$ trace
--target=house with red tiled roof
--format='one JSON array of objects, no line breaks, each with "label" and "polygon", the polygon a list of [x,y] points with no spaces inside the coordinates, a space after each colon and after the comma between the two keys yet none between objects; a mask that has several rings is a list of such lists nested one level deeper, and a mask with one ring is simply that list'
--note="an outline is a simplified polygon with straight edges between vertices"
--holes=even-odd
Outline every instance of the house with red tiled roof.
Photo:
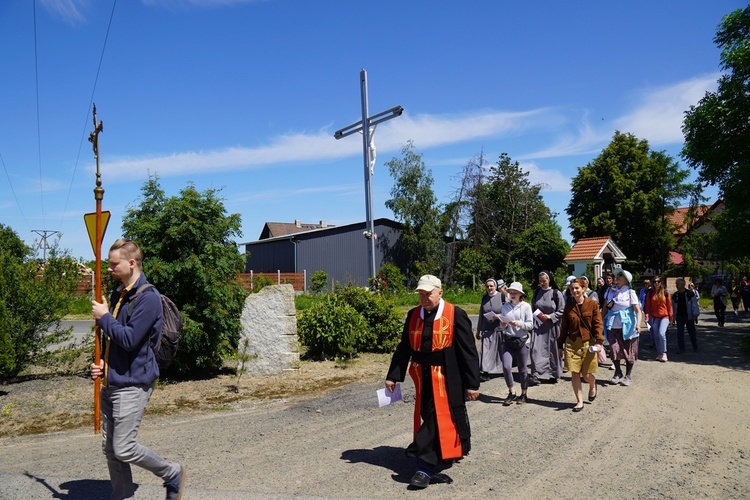
[{"label": "house with red tiled roof", "polygon": [[674,225],[675,247],[670,253],[670,263],[676,265],[683,264],[684,260],[680,250],[680,244],[685,235],[689,232],[696,234],[704,234],[716,231],[712,220],[724,210],[724,201],[719,199],[711,205],[702,205],[696,208],[692,217],[691,216],[690,207],[682,207],[676,208],[670,218],[670,222]]},{"label": "house with red tiled roof", "polygon": [[613,267],[618,267],[627,259],[624,254],[609,236],[582,238],[575,242],[575,243],[564,259],[564,261],[568,267],[568,273],[577,276],[585,275],[589,264],[592,264],[594,268],[594,275],[593,280],[603,275],[604,271]]}]

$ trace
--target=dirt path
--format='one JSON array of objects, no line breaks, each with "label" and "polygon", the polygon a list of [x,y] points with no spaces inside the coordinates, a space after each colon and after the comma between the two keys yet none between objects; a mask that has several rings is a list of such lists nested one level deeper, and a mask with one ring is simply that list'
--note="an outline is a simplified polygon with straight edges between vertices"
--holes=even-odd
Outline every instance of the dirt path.
[{"label": "dirt path", "polygon": [[[403,456],[403,448],[410,440],[411,404],[398,404],[378,409],[373,396],[380,382],[363,374],[367,381],[350,384],[316,397],[266,401],[240,400],[233,409],[186,416],[147,415],[140,439],[168,457],[183,461],[189,468],[187,499],[322,498],[577,498],[583,495],[613,498],[746,498],[750,496],[750,423],[747,400],[750,366],[740,354],[738,342],[750,323],[728,322],[725,329],[717,329],[715,321],[705,318],[699,328],[700,353],[671,354],[668,364],[645,360],[636,363],[631,387],[610,386],[602,379],[611,377],[612,371],[599,369],[599,396],[579,414],[570,412],[574,400],[569,382],[530,388],[531,405],[503,407],[498,403],[506,391],[501,377],[482,385],[481,400],[468,404],[473,434],[473,452],[459,464],[445,471],[455,482],[449,485],[434,485],[423,491],[407,491],[406,486],[412,473],[412,463]],[[0,499],[52,498],[83,499],[108,497],[109,488],[106,467],[99,450],[99,439],[87,429],[32,436],[0,438]],[[155,477],[135,469],[139,498],[162,498],[163,490]],[[404,385],[407,401],[413,400],[413,387],[408,382]],[[670,329],[670,353],[676,350],[674,334]],[[645,347],[641,354],[652,357]]]}]

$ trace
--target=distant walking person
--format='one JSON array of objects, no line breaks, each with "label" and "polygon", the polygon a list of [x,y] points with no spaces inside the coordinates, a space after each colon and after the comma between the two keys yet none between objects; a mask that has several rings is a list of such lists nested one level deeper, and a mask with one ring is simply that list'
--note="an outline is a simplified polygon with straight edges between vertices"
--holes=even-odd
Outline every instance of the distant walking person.
[{"label": "distant walking person", "polygon": [[657,353],[656,360],[662,362],[668,362],[667,351],[667,343],[666,334],[669,324],[674,321],[672,303],[666,289],[663,285],[661,278],[657,276],[653,281],[653,288],[646,293],[645,304],[645,314],[647,323],[650,325],[650,329],[656,348]]},{"label": "distant walking person", "polygon": [[750,309],[750,281],[747,276],[743,276],[741,280],[740,286],[741,292],[741,297],[743,305],[744,312],[747,313]]},{"label": "distant walking person", "polygon": [[731,301],[734,314],[738,317],[738,312],[741,296],[741,289],[740,285],[735,281],[737,280],[732,279],[730,285],[729,292],[729,296]]},{"label": "distant walking person", "polygon": [[406,448],[406,455],[417,459],[416,471],[409,484],[415,488],[425,488],[432,482],[443,482],[448,478],[435,470],[439,464],[449,464],[469,453],[471,447],[469,420],[464,400],[476,400],[479,395],[479,363],[470,320],[464,311],[442,299],[442,285],[440,279],[430,274],[419,278],[417,289],[421,306],[412,309],[408,312],[401,339],[393,355],[385,383],[386,390],[393,392],[396,383],[404,380],[407,370],[412,378],[416,389],[413,442]]},{"label": "distant walking person", "polygon": [[728,292],[721,278],[716,278],[711,291],[711,295],[713,299],[714,312],[718,322],[718,326],[723,327],[725,323],[725,313],[727,305],[727,300]]},{"label": "distant walking person", "polygon": [[500,326],[499,315],[502,310],[505,299],[504,293],[498,291],[498,283],[495,279],[491,278],[485,281],[486,293],[482,298],[477,325],[477,339],[481,341],[480,364],[480,381],[484,382],[490,380],[490,374],[502,373],[502,365],[500,349]]},{"label": "distant walking person", "polygon": [[166,460],[150,449],[137,442],[137,435],[145,408],[160,372],[152,345],[158,345],[163,317],[161,298],[153,288],[134,299],[138,288],[148,283],[142,271],[143,252],[133,240],[120,239],[113,244],[109,252],[109,274],[121,283],[110,297],[111,309],[102,296],[102,302],[92,301],[92,314],[104,333],[104,356],[100,364],[91,364],[91,378],[102,377],[101,397],[102,435],[103,452],[106,456],[113,490],[112,500],[134,499],[135,489],[131,472],[131,464],[139,466],[160,477],[164,482],[167,500],[179,500],[183,494],[186,471],[180,464]]},{"label": "distant walking person", "polygon": [[538,274],[538,286],[534,293],[531,305],[532,311],[535,315],[533,336],[531,346],[531,364],[532,372],[530,386],[539,385],[542,380],[552,383],[556,383],[562,375],[562,361],[559,356],[557,346],[557,340],[559,336],[560,323],[565,303],[562,293],[558,289],[553,276],[549,271],[543,271]]},{"label": "distant walking person", "polygon": [[677,328],[678,354],[685,353],[684,329],[687,327],[694,353],[698,348],[696,330],[696,324],[700,311],[698,300],[694,293],[685,287],[685,279],[679,277],[676,281],[676,286],[677,290],[672,295],[672,308],[674,312],[674,319]]},{"label": "distant walking person", "polygon": [[604,278],[604,287],[598,290],[600,297],[599,305],[602,311],[602,317],[607,313],[606,307],[607,303],[606,296],[615,286],[615,281],[614,274],[610,271],[606,271]]}]

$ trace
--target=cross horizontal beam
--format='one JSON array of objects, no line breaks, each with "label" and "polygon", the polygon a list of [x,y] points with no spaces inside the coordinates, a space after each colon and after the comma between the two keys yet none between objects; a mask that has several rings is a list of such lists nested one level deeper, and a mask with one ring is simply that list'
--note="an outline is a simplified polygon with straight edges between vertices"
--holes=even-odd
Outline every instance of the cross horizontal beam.
[{"label": "cross horizontal beam", "polygon": [[[373,126],[399,116],[401,116],[404,110],[402,106],[399,105],[390,109],[373,115],[367,119],[369,126]],[[361,120],[339,130],[334,133],[334,138],[337,140],[362,131],[363,129],[363,121]]]}]

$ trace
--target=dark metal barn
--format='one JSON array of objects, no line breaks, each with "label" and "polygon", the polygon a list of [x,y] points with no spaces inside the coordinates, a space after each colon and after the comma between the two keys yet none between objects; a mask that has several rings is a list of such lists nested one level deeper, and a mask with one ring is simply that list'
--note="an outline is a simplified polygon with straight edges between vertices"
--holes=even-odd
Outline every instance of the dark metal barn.
[{"label": "dark metal barn", "polygon": [[[295,272],[306,272],[308,283],[311,275],[318,270],[323,270],[329,275],[329,283],[354,284],[367,287],[369,278],[368,263],[368,240],[365,234],[366,224],[362,222],[338,226],[328,226],[322,220],[320,224],[302,224],[298,222],[294,224],[267,223],[261,235],[267,237],[258,241],[243,243],[247,256],[246,271],[256,273]],[[375,231],[377,238],[375,242],[375,260],[377,269],[385,262],[393,262],[398,266],[398,260],[394,254],[394,246],[400,235],[401,223],[385,218],[374,220]]]}]

